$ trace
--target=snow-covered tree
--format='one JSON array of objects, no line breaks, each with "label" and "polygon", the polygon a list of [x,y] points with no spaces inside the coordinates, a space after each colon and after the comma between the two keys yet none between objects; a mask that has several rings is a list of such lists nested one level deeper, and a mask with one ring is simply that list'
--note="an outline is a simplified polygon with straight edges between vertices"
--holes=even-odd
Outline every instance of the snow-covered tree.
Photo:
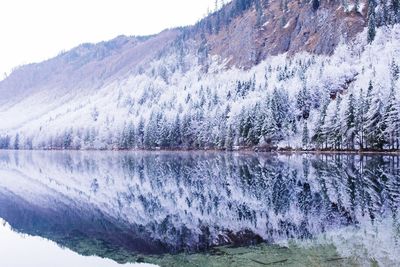
[{"label": "snow-covered tree", "polygon": [[400,127],[400,107],[398,99],[395,92],[394,88],[392,87],[386,106],[385,111],[383,115],[383,121],[384,127],[383,125],[384,142],[392,149],[399,149]]},{"label": "snow-covered tree", "polygon": [[356,132],[357,130],[356,111],[355,109],[357,105],[354,96],[352,92],[350,92],[347,98],[346,97],[344,116],[344,122],[342,126],[343,128],[343,140],[346,144],[347,149],[354,149],[355,143]]},{"label": "snow-covered tree", "polygon": [[369,99],[369,106],[366,115],[366,121],[365,128],[367,144],[368,148],[377,149],[382,149],[384,145],[384,135],[385,127],[383,121],[383,105],[382,98],[381,94],[379,90],[374,90]]},{"label": "snow-covered tree", "polygon": [[376,16],[375,11],[376,5],[375,0],[369,0],[368,3],[368,43],[373,43],[371,42],[375,39],[376,31]]}]

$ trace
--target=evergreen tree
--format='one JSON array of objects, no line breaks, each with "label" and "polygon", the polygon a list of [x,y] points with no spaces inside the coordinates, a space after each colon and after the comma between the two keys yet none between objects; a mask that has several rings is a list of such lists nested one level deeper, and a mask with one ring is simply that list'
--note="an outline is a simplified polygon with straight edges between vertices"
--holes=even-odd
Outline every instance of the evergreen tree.
[{"label": "evergreen tree", "polygon": [[233,150],[234,140],[234,131],[232,125],[230,125],[229,124],[228,129],[224,144],[226,150],[230,151]]},{"label": "evergreen tree", "polygon": [[17,133],[14,139],[14,142],[13,147],[15,150],[19,150],[20,146],[19,133]]},{"label": "evergreen tree", "polygon": [[384,140],[386,144],[388,144],[391,149],[399,149],[400,127],[400,107],[393,87],[392,87],[383,117],[384,129]]},{"label": "evergreen tree", "polygon": [[145,124],[142,116],[139,121],[136,133],[136,143],[139,148],[144,148],[144,140]]},{"label": "evergreen tree", "polygon": [[367,37],[368,43],[372,43],[373,39],[374,40],[376,33],[376,21],[375,6],[376,8],[375,0],[369,0],[368,9],[368,39]]},{"label": "evergreen tree", "polygon": [[157,114],[159,115],[157,123],[157,135],[156,144],[161,147],[164,148],[166,148],[170,146],[172,142],[171,143],[170,136],[170,126],[166,118],[162,113]]},{"label": "evergreen tree", "polygon": [[119,145],[118,145],[120,149],[128,149],[128,129],[126,123],[125,123],[121,133],[120,132],[120,136]]},{"label": "evergreen tree", "polygon": [[381,98],[380,92],[376,92],[371,95],[370,107],[369,105],[368,111],[366,115],[366,124],[365,126],[367,142],[369,147],[375,149],[383,149],[384,143],[384,126],[382,112],[383,104]]},{"label": "evergreen tree", "polygon": [[307,121],[305,121],[303,126],[302,141],[303,147],[304,149],[308,149],[309,141],[309,131]]},{"label": "evergreen tree", "polygon": [[358,139],[358,146],[360,150],[364,150],[364,138],[365,128],[364,130],[365,124],[365,114],[366,102],[363,94],[363,90],[361,89],[359,94],[358,101],[356,101],[356,132],[355,130],[357,141]]},{"label": "evergreen tree", "polygon": [[176,114],[176,116],[172,126],[170,135],[169,140],[172,146],[176,148],[181,146],[182,142],[181,128],[181,124],[180,115],[178,114]]},{"label": "evergreen tree", "polygon": [[144,144],[145,148],[150,149],[155,148],[157,145],[158,131],[158,127],[157,114],[154,112],[152,112],[146,126],[144,133]]},{"label": "evergreen tree", "polygon": [[10,137],[7,135],[3,136],[0,136],[0,149],[11,149],[10,144]]},{"label": "evergreen tree", "polygon": [[127,127],[127,148],[131,149],[135,147],[135,127],[133,123],[134,122],[130,122]]},{"label": "evergreen tree", "polygon": [[192,128],[192,124],[193,124],[191,116],[189,114],[185,114],[182,120],[181,130],[182,142],[185,148],[191,148],[193,145],[194,141]]},{"label": "evergreen tree", "polygon": [[367,127],[368,119],[368,112],[369,112],[373,97],[373,92],[374,88],[372,84],[372,81],[370,81],[369,84],[365,98],[362,103],[364,104],[361,106],[362,110],[362,115],[361,113],[362,119],[362,125],[363,147],[361,148],[368,148],[367,140],[368,138],[367,137],[369,133],[369,129]]},{"label": "evergreen tree", "polygon": [[340,96],[338,96],[334,102],[331,102],[327,109],[326,121],[323,127],[323,135],[325,135],[327,139],[327,143],[331,149],[340,149],[341,141],[341,121],[339,117],[341,100]]},{"label": "evergreen tree", "polygon": [[312,141],[316,144],[318,148],[323,148],[324,142],[326,145],[327,139],[327,137],[324,131],[325,123],[327,112],[328,102],[327,102],[321,106],[320,113],[320,117],[317,123],[314,135],[312,139]]},{"label": "evergreen tree", "polygon": [[71,129],[64,131],[63,139],[63,143],[62,148],[65,149],[70,149],[71,147],[72,142],[72,138],[73,134],[72,129]]},{"label": "evergreen tree", "polygon": [[312,0],[312,7],[315,12],[319,7],[320,5],[320,0]]},{"label": "evergreen tree", "polygon": [[276,123],[277,127],[281,130],[285,124],[288,115],[289,101],[287,93],[284,89],[279,90],[276,88],[274,88],[270,102],[270,106],[272,113],[272,115]]},{"label": "evergreen tree", "polygon": [[345,119],[344,126],[344,138],[346,142],[346,145],[348,149],[354,149],[355,139],[357,126],[356,128],[356,113],[355,109],[356,105],[355,100],[353,93],[350,93],[347,99],[346,108],[344,115],[344,121]]},{"label": "evergreen tree", "polygon": [[396,63],[394,59],[393,58],[390,65],[391,77],[392,86],[394,86],[394,83],[398,80],[399,80],[400,73],[400,69],[398,65]]},{"label": "evergreen tree", "polygon": [[242,108],[240,115],[239,126],[240,140],[240,144],[243,145],[247,144],[249,134],[253,126],[252,125],[252,121],[249,112],[247,112],[245,108]]},{"label": "evergreen tree", "polygon": [[273,115],[272,111],[269,107],[266,111],[266,113],[264,121],[262,128],[262,135],[263,139],[264,139],[262,143],[273,144],[281,140],[281,132]]},{"label": "evergreen tree", "polygon": [[297,101],[297,108],[301,111],[301,115],[303,118],[304,119],[308,119],[311,107],[311,96],[309,90],[306,85],[304,85],[297,95],[296,99]]},{"label": "evergreen tree", "polygon": [[393,14],[393,23],[399,23],[400,21],[400,0],[391,0],[391,6]]},{"label": "evergreen tree", "polygon": [[342,99],[340,95],[338,95],[336,101],[336,106],[334,115],[335,117],[333,121],[331,134],[330,135],[331,140],[334,145],[335,150],[340,150],[342,145],[343,138],[342,133],[342,121],[340,115],[340,109],[342,101]]}]

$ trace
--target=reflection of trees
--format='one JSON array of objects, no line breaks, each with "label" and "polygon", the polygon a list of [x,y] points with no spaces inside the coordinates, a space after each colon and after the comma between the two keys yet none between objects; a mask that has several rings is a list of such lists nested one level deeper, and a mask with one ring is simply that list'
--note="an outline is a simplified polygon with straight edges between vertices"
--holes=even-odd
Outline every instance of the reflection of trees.
[{"label": "reflection of trees", "polygon": [[[248,242],[263,239],[269,241],[291,238],[307,238],[336,227],[356,223],[362,220],[373,220],[388,212],[396,216],[400,200],[399,158],[394,156],[316,155],[249,155],[224,153],[62,153],[26,153],[18,154],[19,162],[17,166],[15,155],[0,155],[0,168],[14,168],[41,185],[45,189],[32,194],[48,194],[47,198],[56,200],[45,204],[55,209],[68,198],[67,208],[74,211],[84,205],[98,221],[103,220],[98,214],[109,218],[107,223],[117,225],[128,236],[141,234],[141,238],[160,243],[171,251],[205,249],[212,245]],[[82,233],[88,230],[79,229]]]}]

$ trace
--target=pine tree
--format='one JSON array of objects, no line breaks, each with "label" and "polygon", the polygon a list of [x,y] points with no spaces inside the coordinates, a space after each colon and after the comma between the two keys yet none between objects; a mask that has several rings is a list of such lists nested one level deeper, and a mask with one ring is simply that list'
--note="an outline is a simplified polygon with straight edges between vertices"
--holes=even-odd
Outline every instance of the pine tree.
[{"label": "pine tree", "polygon": [[121,133],[120,134],[119,148],[122,149],[128,149],[128,129],[126,123],[125,123]]},{"label": "pine tree", "polygon": [[377,149],[383,149],[384,143],[384,127],[382,111],[383,105],[381,98],[380,92],[374,92],[371,96],[370,107],[369,105],[368,111],[366,115],[366,125],[365,125],[367,141],[370,148]]},{"label": "pine tree", "polygon": [[181,146],[182,142],[181,128],[181,124],[180,115],[178,114],[176,114],[176,116],[172,126],[170,135],[169,140],[173,147],[174,146],[176,148]]},{"label": "pine tree", "polygon": [[144,144],[145,148],[149,149],[153,148],[157,146],[158,136],[158,121],[157,116],[155,112],[152,112],[146,126],[144,133]]},{"label": "pine tree", "polygon": [[320,1],[318,0],[312,0],[312,7],[315,12],[319,7],[320,5]]},{"label": "pine tree", "polygon": [[365,129],[364,131],[365,123],[365,106],[366,108],[365,99],[363,94],[363,90],[361,88],[357,103],[356,110],[356,137],[358,140],[358,146],[360,150],[364,150],[364,137]]},{"label": "pine tree", "polygon": [[1,136],[0,139],[0,149],[11,149],[10,144],[10,137],[7,135],[3,136]]},{"label": "pine tree", "polygon": [[262,128],[262,133],[263,143],[271,144],[275,143],[281,139],[281,135],[280,130],[273,115],[272,111],[269,107],[266,111],[264,122]]},{"label": "pine tree", "polygon": [[391,0],[391,6],[393,14],[393,23],[399,23],[400,21],[400,0]]},{"label": "pine tree", "polygon": [[376,32],[376,23],[375,6],[376,8],[375,0],[369,0],[368,9],[368,36],[367,41],[368,39],[368,43],[372,43],[375,38]]},{"label": "pine tree", "polygon": [[302,141],[303,147],[304,149],[308,149],[309,141],[309,131],[307,121],[305,121],[303,126]]},{"label": "pine tree", "polygon": [[372,102],[373,96],[373,92],[374,88],[372,82],[370,80],[369,84],[365,98],[365,99],[362,100],[361,110],[362,110],[361,116],[362,116],[361,120],[362,130],[362,134],[363,140],[361,149],[362,148],[368,148],[367,137],[369,133],[369,129],[367,128],[368,118],[368,113]]},{"label": "pine tree", "polygon": [[399,80],[400,73],[400,69],[399,67],[396,63],[394,59],[393,58],[390,65],[391,77],[392,86],[394,86],[393,84],[398,80]]},{"label": "pine tree", "polygon": [[193,139],[194,134],[192,130],[192,124],[193,124],[191,116],[189,114],[185,114],[183,117],[181,126],[181,130],[180,130],[182,138],[182,144],[187,148],[188,148],[192,147],[194,142],[194,137]]},{"label": "pine tree", "polygon": [[342,132],[342,125],[340,115],[340,109],[342,101],[342,99],[340,95],[338,95],[336,100],[335,116],[332,127],[331,138],[332,142],[334,143],[334,147],[336,150],[340,150],[341,148],[342,143],[343,139]]},{"label": "pine tree", "polygon": [[287,93],[284,89],[279,90],[276,88],[274,88],[270,102],[270,106],[272,113],[272,115],[275,121],[278,128],[282,129],[286,122],[288,114],[289,101]]},{"label": "pine tree", "polygon": [[136,133],[136,143],[139,148],[144,148],[144,139],[145,125],[143,117],[141,117],[139,121]]},{"label": "pine tree", "polygon": [[71,148],[72,140],[72,136],[73,134],[72,129],[69,129],[64,132],[63,140],[63,144],[62,148],[65,149],[69,149]]},{"label": "pine tree", "polygon": [[234,140],[234,131],[232,125],[229,125],[227,134],[225,140],[224,145],[226,150],[230,151],[233,150]]},{"label": "pine tree", "polygon": [[296,99],[297,101],[297,108],[301,111],[303,119],[308,119],[311,107],[311,96],[308,87],[305,85],[304,85],[297,95]]},{"label": "pine tree", "polygon": [[400,107],[393,87],[392,86],[390,93],[383,117],[384,129],[384,140],[386,144],[388,144],[391,149],[399,149],[400,126]]},{"label": "pine tree", "polygon": [[327,109],[326,121],[323,127],[323,135],[325,135],[327,139],[327,144],[329,144],[330,148],[335,149],[340,149],[341,141],[341,121],[339,117],[340,110],[341,98],[339,95],[334,102],[331,102]]},{"label": "pine tree", "polygon": [[254,108],[248,114],[248,115],[250,122],[250,129],[247,135],[246,140],[247,145],[253,146],[258,144],[259,139],[260,135],[258,131],[258,128],[256,124],[257,122],[257,116],[260,112],[260,109],[259,104],[256,104]]},{"label": "pine tree", "polygon": [[320,117],[317,123],[314,136],[313,136],[312,140],[317,146],[317,148],[323,148],[324,142],[326,145],[327,139],[325,132],[324,134],[325,123],[327,112],[328,102],[327,102],[321,106],[320,113]]},{"label": "pine tree", "polygon": [[344,121],[345,119],[344,126],[344,137],[346,142],[347,148],[352,149],[354,149],[355,139],[357,126],[356,128],[356,116],[355,105],[356,107],[355,99],[353,93],[350,93],[347,99],[346,108],[344,115]]},{"label": "pine tree", "polygon": [[13,147],[15,150],[19,150],[20,146],[19,135],[19,133],[17,133],[14,139],[14,143]]},{"label": "pine tree", "polygon": [[381,17],[380,24],[389,25],[391,22],[389,7],[386,2],[382,2],[381,4],[381,8],[382,12]]},{"label": "pine tree", "polygon": [[127,127],[127,148],[131,149],[135,147],[135,127],[133,123],[134,122],[130,122]]}]

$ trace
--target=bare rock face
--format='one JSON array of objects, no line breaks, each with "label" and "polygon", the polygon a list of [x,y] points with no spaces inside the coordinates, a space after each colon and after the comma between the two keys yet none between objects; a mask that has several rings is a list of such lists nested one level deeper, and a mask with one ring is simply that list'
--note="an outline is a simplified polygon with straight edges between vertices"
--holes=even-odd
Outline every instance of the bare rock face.
[{"label": "bare rock face", "polygon": [[[207,39],[211,53],[228,60],[230,65],[247,68],[256,64],[270,55],[275,55],[287,52],[291,54],[303,51],[319,54],[331,55],[340,41],[349,41],[366,26],[367,3],[361,0],[357,11],[352,1],[348,1],[348,6],[342,6],[341,1],[329,0],[322,0],[318,8],[313,8],[312,1],[292,0],[282,5],[283,1],[277,0],[275,1],[261,1],[262,6],[257,9],[254,5],[221,29],[217,34],[213,33],[207,35]],[[216,13],[209,18],[215,22],[221,14]],[[220,12],[228,13],[232,6],[227,6],[225,11]],[[235,1],[230,4],[234,5]]]}]

